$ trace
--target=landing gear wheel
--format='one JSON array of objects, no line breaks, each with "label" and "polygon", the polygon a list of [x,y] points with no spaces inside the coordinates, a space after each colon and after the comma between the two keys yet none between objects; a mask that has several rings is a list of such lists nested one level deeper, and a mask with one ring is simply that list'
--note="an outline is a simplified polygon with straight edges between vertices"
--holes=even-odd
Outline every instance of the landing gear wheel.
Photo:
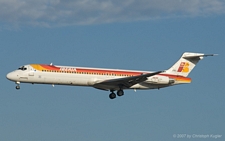
[{"label": "landing gear wheel", "polygon": [[123,96],[124,95],[124,91],[122,90],[118,90],[117,93],[118,96]]},{"label": "landing gear wheel", "polygon": [[116,98],[116,94],[115,93],[111,93],[109,96],[110,99],[112,99]]},{"label": "landing gear wheel", "polygon": [[16,89],[19,90],[20,88],[20,86],[16,86]]}]

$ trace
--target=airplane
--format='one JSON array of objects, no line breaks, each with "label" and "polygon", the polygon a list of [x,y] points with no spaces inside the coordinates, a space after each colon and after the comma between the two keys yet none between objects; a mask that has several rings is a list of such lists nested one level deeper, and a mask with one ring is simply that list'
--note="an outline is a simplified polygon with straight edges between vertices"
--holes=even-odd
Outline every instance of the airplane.
[{"label": "airplane", "polygon": [[[187,77],[199,61],[203,59],[204,57],[218,55],[216,54],[207,54],[199,53],[185,52],[175,64],[170,68],[166,70],[162,71],[154,71],[156,72],[148,71],[125,70],[117,69],[93,68],[84,67],[64,66],[53,65],[52,63],[48,65],[46,64],[33,64],[25,65],[20,67],[16,70],[7,74],[6,76],[9,80],[14,82],[17,84],[16,89],[20,89],[20,83],[43,84],[51,84],[54,88],[54,85],[59,85],[82,86],[88,86],[96,88],[102,90],[110,91],[109,98],[112,99],[116,98],[116,96],[123,96],[126,89],[134,89],[135,91],[138,89],[158,89],[166,87],[180,84],[191,83],[191,78]],[[116,91],[116,94],[113,92]]]}]

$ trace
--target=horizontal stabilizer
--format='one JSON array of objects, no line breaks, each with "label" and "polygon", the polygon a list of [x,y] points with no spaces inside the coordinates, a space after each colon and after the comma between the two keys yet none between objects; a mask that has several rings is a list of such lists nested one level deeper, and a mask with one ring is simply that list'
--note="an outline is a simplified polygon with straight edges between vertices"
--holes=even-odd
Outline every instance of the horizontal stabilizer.
[{"label": "horizontal stabilizer", "polygon": [[187,55],[183,56],[183,58],[188,59],[198,58],[198,56],[201,60],[203,57],[214,56],[219,54],[201,54],[199,55]]}]

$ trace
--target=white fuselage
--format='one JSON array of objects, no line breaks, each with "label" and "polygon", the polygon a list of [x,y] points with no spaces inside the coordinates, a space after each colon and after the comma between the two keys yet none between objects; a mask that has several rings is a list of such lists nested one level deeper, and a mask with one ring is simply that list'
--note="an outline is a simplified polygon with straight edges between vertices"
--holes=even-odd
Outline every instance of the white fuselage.
[{"label": "white fuselage", "polygon": [[[17,83],[21,83],[44,84],[61,85],[82,86],[92,86],[97,83],[100,82],[107,80],[116,79],[127,77],[130,77],[143,74],[144,73],[150,73],[152,72],[140,71],[121,70],[113,69],[88,68],[64,66],[53,66],[58,68],[57,70],[53,68],[51,68],[51,65],[44,65],[48,67],[44,68],[40,68],[39,64],[33,64],[29,65],[26,65],[22,67],[27,69],[19,69],[12,72],[7,75],[8,79]],[[129,88],[134,89],[151,89],[164,87],[176,84],[178,84],[178,82],[164,74],[159,74],[161,75],[156,75],[148,78],[146,81],[136,84]],[[111,88],[106,86],[105,90],[110,90]],[[173,82],[170,80],[174,80]]]}]

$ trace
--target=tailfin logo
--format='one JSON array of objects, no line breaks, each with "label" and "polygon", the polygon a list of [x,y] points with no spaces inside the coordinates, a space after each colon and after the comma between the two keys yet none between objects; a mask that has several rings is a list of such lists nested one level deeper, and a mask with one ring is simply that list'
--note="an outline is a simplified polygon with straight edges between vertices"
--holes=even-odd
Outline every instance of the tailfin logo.
[{"label": "tailfin logo", "polygon": [[179,67],[177,71],[178,72],[182,72],[186,73],[189,72],[189,63],[187,62],[181,62]]}]

